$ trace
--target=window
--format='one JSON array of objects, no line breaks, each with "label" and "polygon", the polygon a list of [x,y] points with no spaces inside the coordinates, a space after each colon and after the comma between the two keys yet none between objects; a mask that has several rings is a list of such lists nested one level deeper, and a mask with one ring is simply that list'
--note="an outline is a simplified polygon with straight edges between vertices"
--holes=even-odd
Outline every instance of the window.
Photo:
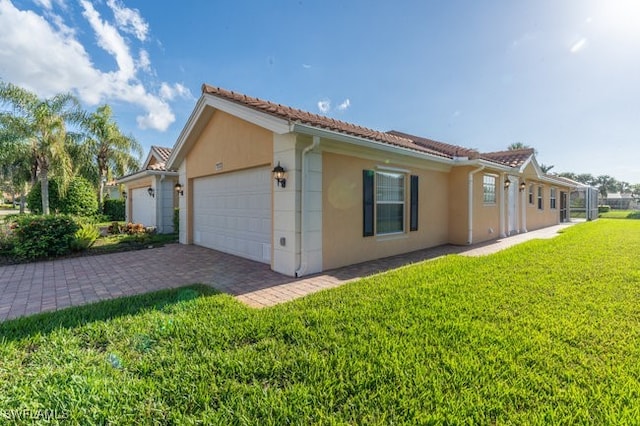
[{"label": "window", "polygon": [[484,175],[483,180],[483,200],[485,204],[496,204],[496,177],[491,175]]},{"label": "window", "polygon": [[542,210],[543,208],[543,188],[542,186],[538,186],[538,198],[537,196],[538,202],[538,209]]},{"label": "window", "polygon": [[380,234],[399,233],[404,232],[404,226],[405,178],[402,174],[383,172],[378,172],[376,175],[376,233]]},{"label": "window", "polygon": [[[409,176],[409,184],[408,193],[405,183],[406,177],[404,173],[386,172],[376,172],[372,170],[363,170],[363,236],[368,236],[400,233],[404,233],[408,214],[409,231],[418,231],[418,176]],[[410,200],[405,200],[408,194]]]},{"label": "window", "polygon": [[550,191],[550,208],[552,209],[556,209],[556,197],[557,199],[556,192],[556,188],[551,188]]},{"label": "window", "polygon": [[529,204],[534,204],[534,185],[530,185],[529,188]]}]

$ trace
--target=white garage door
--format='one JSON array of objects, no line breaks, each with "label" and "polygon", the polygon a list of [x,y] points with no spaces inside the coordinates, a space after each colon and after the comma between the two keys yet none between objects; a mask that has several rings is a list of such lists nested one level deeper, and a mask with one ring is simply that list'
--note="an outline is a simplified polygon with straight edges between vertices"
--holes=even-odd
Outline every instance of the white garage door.
[{"label": "white garage door", "polygon": [[193,236],[195,244],[265,263],[270,263],[271,251],[271,175],[270,168],[258,168],[248,170],[195,179],[193,185]]},{"label": "white garage door", "polygon": [[141,223],[148,227],[152,226],[156,226],[155,203],[155,199],[148,194],[148,188],[138,188],[132,190],[131,204],[132,218],[129,220],[134,223]]}]

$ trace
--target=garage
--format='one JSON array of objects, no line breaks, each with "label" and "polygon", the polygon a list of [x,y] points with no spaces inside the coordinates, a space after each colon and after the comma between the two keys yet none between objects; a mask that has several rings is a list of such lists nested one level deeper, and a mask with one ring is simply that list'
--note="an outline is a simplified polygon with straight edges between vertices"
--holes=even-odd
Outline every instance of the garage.
[{"label": "garage", "polygon": [[147,186],[143,188],[136,188],[131,191],[131,208],[132,216],[128,221],[135,223],[141,223],[148,227],[156,226],[155,205],[155,199],[149,195]]},{"label": "garage", "polygon": [[271,257],[271,174],[270,167],[257,168],[194,179],[193,184],[193,239],[195,244],[264,263],[270,263]]}]

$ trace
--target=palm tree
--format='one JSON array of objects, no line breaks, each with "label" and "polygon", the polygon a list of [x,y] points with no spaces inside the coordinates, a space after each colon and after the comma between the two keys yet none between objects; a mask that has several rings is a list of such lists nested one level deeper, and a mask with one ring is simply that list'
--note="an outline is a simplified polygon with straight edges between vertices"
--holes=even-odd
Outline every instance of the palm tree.
[{"label": "palm tree", "polygon": [[70,179],[72,168],[68,147],[72,134],[67,131],[67,123],[79,123],[84,115],[77,99],[70,94],[59,94],[49,98],[41,99],[35,94],[27,90],[12,84],[0,82],[0,101],[13,107],[11,112],[4,111],[0,112],[2,122],[14,132],[16,139],[26,140],[34,162],[35,172],[41,181],[43,214],[49,214],[49,173],[55,173],[60,179],[63,189]]},{"label": "palm tree", "polygon": [[511,144],[506,148],[510,151],[526,149],[532,148],[530,146],[526,145],[521,142],[516,142]]},{"label": "palm tree", "polygon": [[124,135],[113,119],[111,109],[108,104],[99,107],[83,121],[82,126],[87,132],[82,149],[82,155],[85,159],[85,164],[90,166],[85,168],[84,175],[91,175],[98,180],[98,192],[99,208],[102,209],[104,198],[104,187],[108,179],[112,179],[116,175],[122,175],[137,170],[140,166],[140,159],[142,155],[142,146],[131,136]]},{"label": "palm tree", "polygon": [[31,174],[33,162],[28,145],[19,141],[15,141],[8,130],[3,126],[0,125],[0,180],[3,184],[3,190],[11,193],[14,201],[16,193],[20,195],[20,214],[24,213],[25,207],[24,199],[28,188],[28,183],[33,180]]},{"label": "palm tree", "polygon": [[539,166],[543,173],[547,173],[556,166],[552,165],[547,165],[543,163],[542,162]]}]

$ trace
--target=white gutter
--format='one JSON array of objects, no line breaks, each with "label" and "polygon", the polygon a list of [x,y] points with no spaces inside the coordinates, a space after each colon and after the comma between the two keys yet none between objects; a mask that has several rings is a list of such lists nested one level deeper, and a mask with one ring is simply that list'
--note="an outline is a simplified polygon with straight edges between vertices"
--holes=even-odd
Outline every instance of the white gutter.
[{"label": "white gutter", "polygon": [[319,146],[320,140],[320,136],[313,136],[312,144],[307,147],[302,151],[301,156],[301,201],[300,224],[301,229],[300,252],[300,262],[299,266],[295,272],[295,276],[299,277],[305,274],[308,267],[305,244],[306,239],[305,238],[306,233],[305,224],[306,211],[305,207],[306,193],[306,185],[305,183],[307,179],[308,169],[306,166],[306,154]]},{"label": "white gutter", "polygon": [[486,167],[482,165],[476,169],[469,172],[468,179],[468,239],[467,244],[472,244],[473,240],[473,185],[474,179],[473,177],[475,173],[479,172]]}]

